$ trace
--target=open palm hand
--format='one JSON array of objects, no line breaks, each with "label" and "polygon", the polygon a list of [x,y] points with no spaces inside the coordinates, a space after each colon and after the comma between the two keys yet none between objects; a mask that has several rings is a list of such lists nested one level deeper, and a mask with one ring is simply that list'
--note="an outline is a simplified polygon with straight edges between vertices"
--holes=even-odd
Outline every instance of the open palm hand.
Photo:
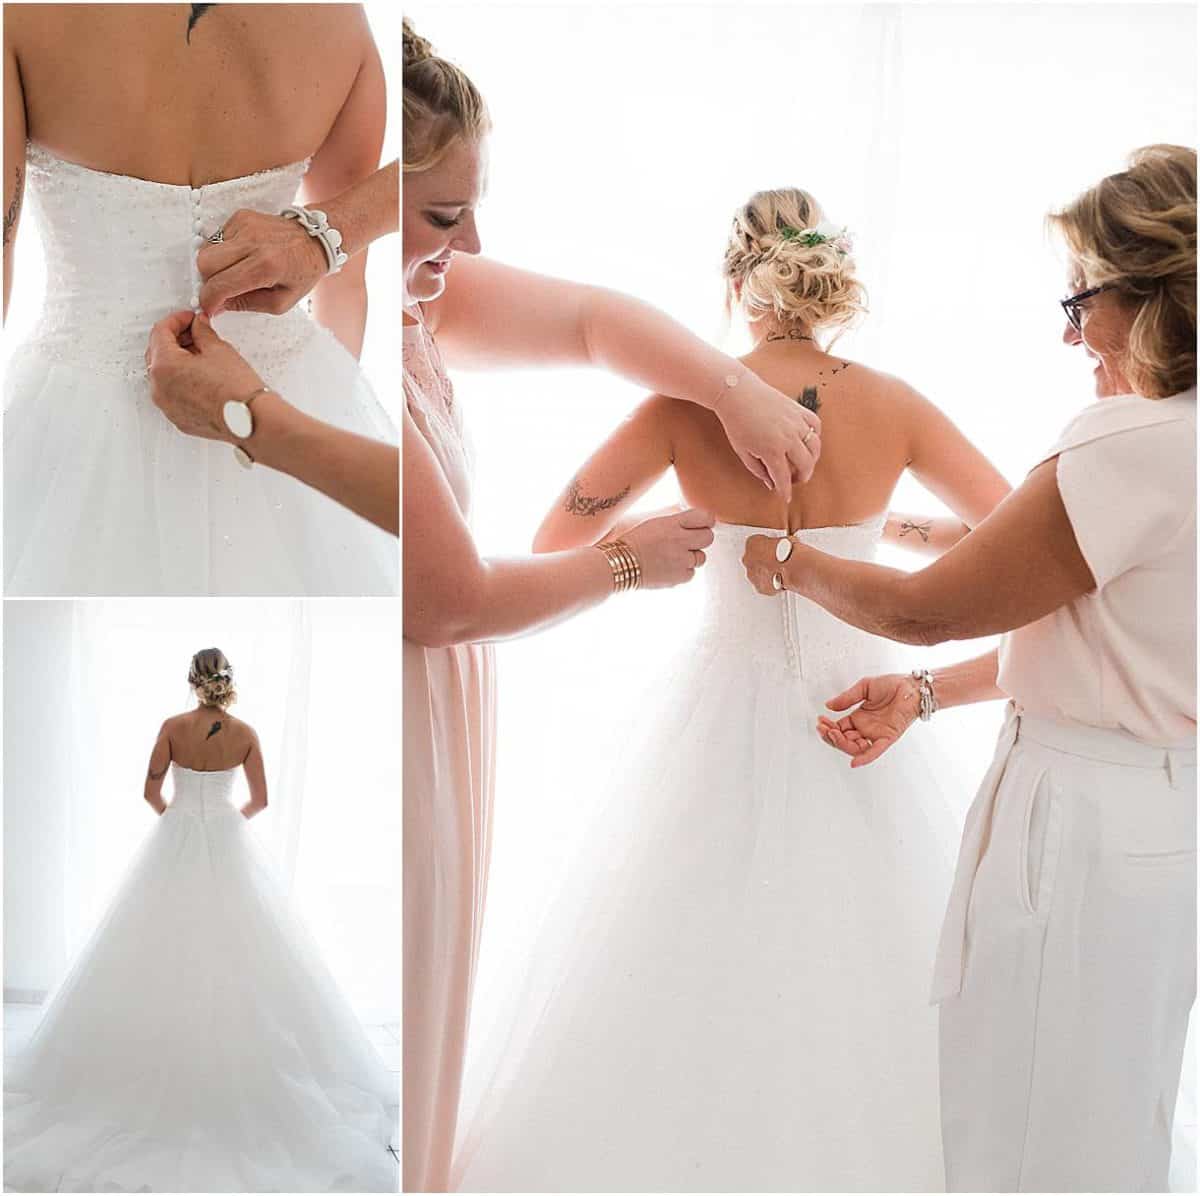
[{"label": "open palm hand", "polygon": [[874,762],[898,740],[918,716],[920,707],[920,692],[916,680],[905,674],[889,674],[862,679],[826,703],[832,711],[843,711],[858,703],[857,708],[835,720],[822,716],[817,719],[817,731],[827,743],[852,757],[851,768]]}]

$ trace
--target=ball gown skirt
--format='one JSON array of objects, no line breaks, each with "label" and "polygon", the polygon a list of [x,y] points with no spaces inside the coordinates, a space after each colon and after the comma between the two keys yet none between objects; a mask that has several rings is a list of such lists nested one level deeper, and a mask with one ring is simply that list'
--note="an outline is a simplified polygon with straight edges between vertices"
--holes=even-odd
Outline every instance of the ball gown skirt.
[{"label": "ball gown skirt", "polygon": [[385,1069],[307,932],[294,917],[245,820],[230,800],[235,771],[195,772],[175,766],[175,797],[144,844],[109,909],[49,1005],[29,1047],[8,1066],[5,1077],[4,1174],[6,1189],[21,1191],[216,1192],[395,1191],[398,1170],[389,1151],[390,1107],[398,1102],[396,1079]]},{"label": "ball gown skirt", "polygon": [[[615,751],[598,746],[589,734],[582,784],[603,787],[594,818],[543,901],[544,921],[530,960],[507,955],[490,990],[481,979],[475,1003],[493,1010],[486,1032],[473,1023],[453,1182],[464,1191],[925,1191],[942,1189],[936,1012],[929,1004],[930,980],[959,828],[945,764],[923,726],[868,769],[855,769],[815,734],[825,701],[863,676],[911,667],[892,645],[846,626],[795,594],[761,597],[748,584],[740,557],[751,528],[719,524],[699,582],[706,590],[700,626],[680,640],[677,663],[648,687]],[[882,525],[803,530],[800,540],[855,560],[873,557]]]}]

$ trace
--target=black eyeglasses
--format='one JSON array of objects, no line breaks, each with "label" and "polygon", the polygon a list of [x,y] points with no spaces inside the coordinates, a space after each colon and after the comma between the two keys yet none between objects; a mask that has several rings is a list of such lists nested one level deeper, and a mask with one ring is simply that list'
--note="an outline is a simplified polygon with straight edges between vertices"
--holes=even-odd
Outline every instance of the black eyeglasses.
[{"label": "black eyeglasses", "polygon": [[1081,320],[1080,309],[1085,301],[1108,289],[1111,284],[1103,284],[1077,293],[1059,301],[1068,321],[1076,331],[1081,331]]}]

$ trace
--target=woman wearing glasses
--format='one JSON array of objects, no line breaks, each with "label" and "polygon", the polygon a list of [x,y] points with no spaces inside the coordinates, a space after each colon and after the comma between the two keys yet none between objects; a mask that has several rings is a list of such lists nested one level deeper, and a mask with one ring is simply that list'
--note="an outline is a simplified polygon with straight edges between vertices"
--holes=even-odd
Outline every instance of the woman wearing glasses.
[{"label": "woman wearing glasses", "polygon": [[934,999],[941,1003],[942,1122],[948,1189],[1001,1191],[1162,1191],[1167,1185],[1172,1119],[1196,977],[1195,616],[1196,154],[1188,148],[1160,145],[1134,152],[1127,170],[1102,180],[1050,220],[1069,247],[1072,275],[1064,340],[1093,358],[1097,401],[1078,414],[1029,477],[978,528],[921,573],[905,574],[759,535],[748,540],[744,560],[754,586],[769,596],[782,587],[805,596],[855,626],[905,642],[923,644],[1004,633],[999,650],[933,673],[866,677],[829,704],[850,714],[819,723],[826,740],[864,765],[880,757],[916,719],[944,707],[1005,697],[1011,699],[993,764],[968,817],[935,972]]}]

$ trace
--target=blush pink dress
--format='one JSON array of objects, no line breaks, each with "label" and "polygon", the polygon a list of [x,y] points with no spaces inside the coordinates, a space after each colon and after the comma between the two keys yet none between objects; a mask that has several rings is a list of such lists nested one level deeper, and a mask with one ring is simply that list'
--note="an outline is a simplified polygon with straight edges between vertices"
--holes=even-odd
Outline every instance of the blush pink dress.
[{"label": "blush pink dress", "polygon": [[[494,664],[491,646],[470,644],[432,648],[404,640],[404,955],[403,1190],[446,1191],[454,1141],[471,997],[480,937],[489,853],[494,764]],[[452,389],[433,338],[421,324],[404,326],[403,363],[407,410],[439,462],[465,520],[470,515],[471,457]]]}]

